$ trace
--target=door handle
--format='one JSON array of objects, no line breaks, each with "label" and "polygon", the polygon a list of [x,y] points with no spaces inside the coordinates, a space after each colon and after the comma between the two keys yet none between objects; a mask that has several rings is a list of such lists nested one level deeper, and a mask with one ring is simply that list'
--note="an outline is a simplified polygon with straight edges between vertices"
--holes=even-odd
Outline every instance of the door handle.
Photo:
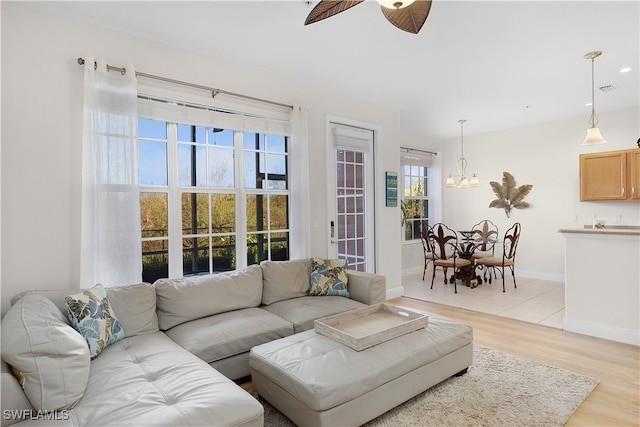
[{"label": "door handle", "polygon": [[334,237],[335,237],[335,223],[334,221],[330,221],[330,239],[331,243],[335,243],[337,242]]}]

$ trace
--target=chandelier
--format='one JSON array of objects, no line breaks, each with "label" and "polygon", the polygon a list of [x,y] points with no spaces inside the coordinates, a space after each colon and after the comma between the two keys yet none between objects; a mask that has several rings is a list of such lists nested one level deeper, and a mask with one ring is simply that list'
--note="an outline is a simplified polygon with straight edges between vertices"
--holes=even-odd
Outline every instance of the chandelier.
[{"label": "chandelier", "polygon": [[[459,188],[478,187],[480,184],[477,175],[473,174],[469,182],[467,178],[466,171],[467,161],[464,157],[463,134],[463,126],[466,121],[465,119],[462,119],[457,121],[460,123],[461,131],[461,157],[457,160],[458,174],[460,177],[460,181],[457,187]],[[445,183],[445,187],[456,187],[456,184],[451,174],[450,173]]]}]

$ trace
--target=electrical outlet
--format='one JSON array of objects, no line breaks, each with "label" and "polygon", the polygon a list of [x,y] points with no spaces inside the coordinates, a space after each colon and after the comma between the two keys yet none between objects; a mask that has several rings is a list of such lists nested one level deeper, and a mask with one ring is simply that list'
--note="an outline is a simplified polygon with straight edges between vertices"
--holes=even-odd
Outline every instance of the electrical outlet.
[{"label": "electrical outlet", "polygon": [[618,213],[617,215],[616,213],[615,219],[615,223],[617,223],[618,224],[622,222],[622,217],[620,213]]}]

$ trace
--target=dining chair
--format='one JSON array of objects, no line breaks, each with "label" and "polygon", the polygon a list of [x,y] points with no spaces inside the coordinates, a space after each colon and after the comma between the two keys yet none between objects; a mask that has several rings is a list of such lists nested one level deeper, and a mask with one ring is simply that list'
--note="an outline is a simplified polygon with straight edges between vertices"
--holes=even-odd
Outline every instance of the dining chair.
[{"label": "dining chair", "polygon": [[495,246],[498,240],[498,228],[494,223],[489,220],[483,220],[472,227],[472,231],[475,231],[474,240],[475,250],[472,256],[475,259],[494,256]]},{"label": "dining chair", "polygon": [[[501,257],[497,257],[493,256],[480,258],[476,260],[476,264],[484,266],[484,280],[486,284],[486,272],[490,267],[494,272],[494,277],[496,268],[500,269],[502,276],[503,292],[505,292],[505,266],[510,268],[514,283],[514,288],[517,288],[514,270],[515,266],[516,251],[521,232],[521,224],[517,222],[505,232],[503,243],[503,253]],[[488,282],[492,283],[490,272]]]},{"label": "dining chair", "polygon": [[430,247],[428,239],[428,226],[426,221],[421,221],[420,226],[420,235],[423,248],[424,258],[424,264],[423,275],[422,280],[424,281],[427,268],[429,263],[432,262],[432,256]]},{"label": "dining chair", "polygon": [[444,275],[444,284],[447,285],[447,274],[448,268],[453,268],[453,276],[452,281],[454,285],[454,290],[457,294],[457,269],[471,265],[471,261],[460,257],[459,250],[457,233],[453,230],[442,223],[436,223],[428,230],[428,240],[434,265],[431,286],[432,290],[436,272],[435,271],[438,266],[443,267]]}]

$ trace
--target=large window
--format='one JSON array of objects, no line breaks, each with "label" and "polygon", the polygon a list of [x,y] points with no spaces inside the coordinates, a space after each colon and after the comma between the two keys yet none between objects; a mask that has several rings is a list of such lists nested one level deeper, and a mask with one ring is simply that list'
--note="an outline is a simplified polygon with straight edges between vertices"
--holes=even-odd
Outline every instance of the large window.
[{"label": "large window", "polygon": [[139,118],[139,169],[142,240],[143,280],[152,282],[159,278],[227,271],[258,263],[264,259],[289,260],[289,225],[288,138],[283,136]]},{"label": "large window", "polygon": [[402,164],[401,184],[403,189],[401,199],[401,204],[404,222],[404,241],[410,241],[420,239],[420,227],[423,222],[427,226],[429,226],[429,217],[428,168],[425,166],[419,166],[407,164]]}]

